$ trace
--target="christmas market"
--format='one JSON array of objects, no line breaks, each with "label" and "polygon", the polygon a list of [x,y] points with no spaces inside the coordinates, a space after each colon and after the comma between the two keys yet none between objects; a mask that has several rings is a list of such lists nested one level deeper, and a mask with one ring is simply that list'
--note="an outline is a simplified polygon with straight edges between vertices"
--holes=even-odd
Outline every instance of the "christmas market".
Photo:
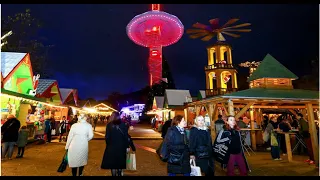
[{"label": "christmas market", "polygon": [[[320,6],[315,5],[249,4],[99,4],[56,5],[26,4],[1,4],[1,50],[0,63],[1,145],[0,176],[202,176],[210,178],[217,176],[319,176],[319,137],[320,121],[318,23]],[[298,22],[297,28],[287,29]]]}]

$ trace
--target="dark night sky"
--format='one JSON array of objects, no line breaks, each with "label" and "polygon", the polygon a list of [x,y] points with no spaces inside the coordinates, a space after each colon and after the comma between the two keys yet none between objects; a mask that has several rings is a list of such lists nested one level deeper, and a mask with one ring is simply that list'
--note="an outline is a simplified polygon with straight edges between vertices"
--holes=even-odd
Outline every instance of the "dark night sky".
[{"label": "dark night sky", "polygon": [[[18,12],[22,12],[29,7],[33,16],[43,21],[45,26],[41,33],[49,39],[48,43],[56,45],[50,52],[50,67],[55,71],[54,78],[58,80],[59,86],[65,88],[78,88],[80,98],[94,97],[98,99],[105,99],[110,92],[117,91],[125,93],[141,89],[149,83],[147,67],[148,49],[135,44],[126,36],[126,26],[134,16],[149,10],[151,5],[145,4],[134,4],[120,5],[114,4],[86,5],[82,4],[64,5],[60,4],[52,5],[40,5],[36,4],[18,5],[1,4],[2,16],[12,15]],[[209,4],[163,4],[162,10],[177,16],[188,30],[196,22],[208,24],[208,20],[219,17],[221,25],[231,18],[239,18],[241,23],[251,22],[252,33],[242,33],[242,37],[235,39],[225,36],[227,40],[233,47],[233,61],[235,65],[245,61],[262,60],[267,53],[269,53],[296,74],[300,76],[309,73],[305,61],[316,58],[319,53],[319,20],[318,5],[290,4],[278,5],[248,4],[237,5]],[[206,46],[210,44],[197,39],[191,39],[185,33],[178,43],[164,48],[163,53],[168,60],[176,85],[178,89],[188,89],[194,92],[205,87],[205,78],[203,69],[207,62]]]}]

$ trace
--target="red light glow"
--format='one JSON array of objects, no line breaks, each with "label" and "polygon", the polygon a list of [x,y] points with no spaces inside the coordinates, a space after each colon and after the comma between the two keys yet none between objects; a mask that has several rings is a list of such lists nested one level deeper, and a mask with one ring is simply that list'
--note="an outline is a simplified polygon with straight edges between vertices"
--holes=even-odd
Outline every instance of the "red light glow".
[{"label": "red light glow", "polygon": [[127,26],[127,34],[130,39],[135,43],[142,46],[150,48],[150,51],[148,63],[150,76],[150,82],[153,84],[159,83],[162,78],[162,47],[168,46],[175,43],[182,37],[184,30],[183,24],[181,22],[177,17],[166,12],[160,11],[160,4],[152,4],[152,10],[136,16],[133,18]]},{"label": "red light glow", "polygon": [[160,4],[152,4],[152,11],[156,11],[154,10],[160,11]]}]

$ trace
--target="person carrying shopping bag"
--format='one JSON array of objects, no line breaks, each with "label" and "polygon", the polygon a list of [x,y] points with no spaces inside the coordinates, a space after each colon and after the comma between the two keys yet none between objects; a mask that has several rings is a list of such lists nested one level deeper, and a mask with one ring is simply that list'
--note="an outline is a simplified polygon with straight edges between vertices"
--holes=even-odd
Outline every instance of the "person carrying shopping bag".
[{"label": "person carrying shopping bag", "polygon": [[86,118],[84,114],[81,114],[79,118],[79,122],[73,125],[70,130],[65,148],[68,152],[67,154],[68,158],[68,164],[71,169],[72,167],[72,174],[73,176],[77,176],[77,172],[79,169],[79,176],[83,176],[83,170],[85,165],[87,165],[88,158],[89,144],[88,142],[93,138],[93,130],[91,124],[87,123]]}]

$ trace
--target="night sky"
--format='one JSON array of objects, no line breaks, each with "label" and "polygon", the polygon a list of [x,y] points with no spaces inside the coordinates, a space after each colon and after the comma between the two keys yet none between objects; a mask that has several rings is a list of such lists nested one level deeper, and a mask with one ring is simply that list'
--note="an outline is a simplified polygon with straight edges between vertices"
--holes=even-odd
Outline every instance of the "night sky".
[{"label": "night sky", "polygon": [[[117,91],[121,93],[127,93],[138,90],[148,85],[149,81],[147,66],[148,49],[135,44],[128,37],[126,33],[126,26],[134,16],[150,10],[151,5],[145,4],[130,4],[126,5],[108,4],[93,5],[83,4],[64,5],[60,4],[52,5],[39,5],[33,4],[17,5],[1,4],[1,16],[15,15],[15,13],[22,12],[27,8],[31,9],[31,14],[45,24],[41,34],[49,39],[46,43],[56,45],[49,51],[50,61],[50,67],[55,72],[54,76],[61,88],[78,88],[80,98],[86,98],[93,97],[97,99],[106,99],[111,92]],[[178,17],[184,25],[186,31],[196,22],[207,24],[210,19],[219,18],[221,25],[231,18],[240,18],[239,23],[251,23],[252,33],[241,33],[241,37],[235,39],[225,35],[226,41],[233,46],[233,63],[237,64],[247,61],[261,61],[268,52],[298,76],[309,73],[308,66],[305,61],[317,58],[319,53],[319,5],[290,4],[278,5],[246,4],[239,5],[207,4],[164,4],[160,9]],[[198,39],[190,39],[185,32],[179,42],[163,49],[163,54],[167,59],[170,66],[177,89],[188,89],[194,93],[201,89],[205,89],[205,80],[204,67],[207,63],[207,57],[206,46],[214,43],[216,38],[209,42],[204,42]]]}]

